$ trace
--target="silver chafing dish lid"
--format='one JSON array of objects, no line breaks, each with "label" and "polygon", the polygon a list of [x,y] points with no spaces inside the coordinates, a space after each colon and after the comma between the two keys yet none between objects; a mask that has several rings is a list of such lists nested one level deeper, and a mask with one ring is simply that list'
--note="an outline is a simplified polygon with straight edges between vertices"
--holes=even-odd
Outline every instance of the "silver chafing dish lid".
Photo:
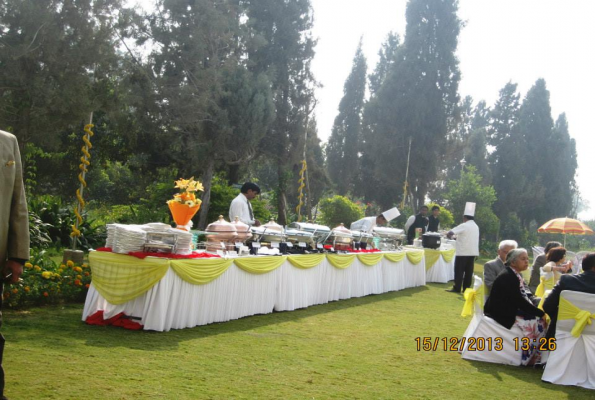
[{"label": "silver chafing dish lid", "polygon": [[373,234],[377,236],[384,237],[402,237],[404,234],[404,230],[395,228],[385,227],[378,227],[378,226],[373,228]]},{"label": "silver chafing dish lid", "polygon": [[332,230],[327,226],[325,226],[317,224],[310,223],[296,222],[292,222],[288,227],[293,229],[297,229],[302,231],[319,232],[324,232],[328,233]]},{"label": "silver chafing dish lid", "polygon": [[313,233],[311,232],[301,230],[293,229],[286,229],[285,234],[288,236],[301,237],[305,238],[309,238],[313,237]]},{"label": "silver chafing dish lid", "polygon": [[257,227],[251,227],[250,230],[253,234],[258,235],[270,236],[279,237],[284,237],[285,233],[281,231],[281,232],[276,230],[272,230],[264,226],[261,226]]},{"label": "silver chafing dish lid", "polygon": [[353,237],[362,238],[373,238],[374,236],[373,234],[363,231],[353,230],[351,231],[353,236]]}]

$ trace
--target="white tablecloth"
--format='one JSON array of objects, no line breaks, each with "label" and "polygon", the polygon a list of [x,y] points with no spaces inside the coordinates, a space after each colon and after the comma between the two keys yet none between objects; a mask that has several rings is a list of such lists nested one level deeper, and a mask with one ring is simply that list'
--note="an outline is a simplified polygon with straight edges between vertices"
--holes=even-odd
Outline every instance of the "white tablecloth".
[{"label": "white tablecloth", "polygon": [[456,257],[455,255],[449,263],[445,261],[441,255],[436,262],[431,268],[427,270],[426,275],[426,282],[446,283],[450,281],[454,280],[454,265]]},{"label": "white tablecloth", "polygon": [[91,284],[83,311],[83,320],[100,310],[104,310],[104,319],[110,318],[122,312],[129,316],[137,318],[146,330],[165,331],[227,321],[251,315],[298,309],[327,302],[426,285],[425,260],[414,266],[405,256],[401,262],[394,263],[385,259],[373,266],[366,266],[357,259],[346,269],[335,268],[325,258],[318,266],[308,269],[296,268],[287,261],[274,271],[264,274],[251,274],[233,265],[214,281],[204,285],[195,285],[185,282],[170,268],[162,279],[145,293],[124,304],[114,305],[106,301]]}]

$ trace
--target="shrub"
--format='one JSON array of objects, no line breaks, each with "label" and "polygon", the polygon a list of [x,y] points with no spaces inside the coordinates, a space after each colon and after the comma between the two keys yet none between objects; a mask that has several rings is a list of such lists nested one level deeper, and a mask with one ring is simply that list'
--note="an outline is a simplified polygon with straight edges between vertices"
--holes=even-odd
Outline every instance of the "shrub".
[{"label": "shrub", "polygon": [[6,306],[13,308],[21,308],[27,306],[56,303],[67,301],[84,301],[91,279],[91,271],[87,264],[77,265],[71,262],[58,265],[43,251],[32,250],[31,258],[25,265],[21,279],[18,283],[4,286],[3,301]]},{"label": "shrub", "polygon": [[337,195],[333,197],[324,199],[320,202],[320,222],[332,228],[342,223],[343,223],[348,229],[351,223],[364,217],[364,212],[363,207],[359,206],[346,197]]}]

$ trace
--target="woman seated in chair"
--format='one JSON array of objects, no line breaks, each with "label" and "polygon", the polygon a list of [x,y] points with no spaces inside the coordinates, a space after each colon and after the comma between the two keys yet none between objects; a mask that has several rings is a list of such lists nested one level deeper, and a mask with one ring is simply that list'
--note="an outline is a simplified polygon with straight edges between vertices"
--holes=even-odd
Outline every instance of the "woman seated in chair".
[{"label": "woman seated in chair", "polygon": [[[539,300],[531,294],[521,274],[529,267],[529,258],[526,249],[521,248],[510,251],[506,257],[505,270],[497,276],[484,308],[484,314],[510,330],[515,324],[522,330],[524,337],[530,338],[530,343],[539,343],[539,339],[545,335],[547,324],[543,318],[545,313],[535,306]],[[536,351],[535,346],[531,346],[529,350],[522,353],[521,365],[532,365],[540,362],[540,353]]]},{"label": "woman seated in chair", "polygon": [[548,283],[553,277],[553,285],[546,285],[546,289],[553,289],[553,286],[559,281],[562,274],[567,273],[571,268],[572,264],[570,261],[566,262],[566,249],[563,247],[556,247],[549,250],[546,256],[547,263],[541,268],[541,275]]}]

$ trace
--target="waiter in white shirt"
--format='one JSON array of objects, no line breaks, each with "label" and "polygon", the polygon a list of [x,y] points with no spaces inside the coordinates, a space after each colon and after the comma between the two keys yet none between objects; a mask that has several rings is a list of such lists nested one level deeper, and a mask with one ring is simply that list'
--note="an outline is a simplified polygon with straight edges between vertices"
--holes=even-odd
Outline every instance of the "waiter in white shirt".
[{"label": "waiter in white shirt", "polygon": [[240,194],[231,202],[229,212],[230,221],[235,220],[236,215],[244,223],[250,226],[259,226],[261,225],[260,221],[254,218],[253,210],[250,201],[256,197],[261,192],[260,188],[257,184],[250,182],[245,182],[240,189]]},{"label": "waiter in white shirt", "polygon": [[394,208],[390,209],[375,217],[366,217],[354,222],[350,226],[350,230],[360,231],[362,232],[371,233],[374,227],[378,225],[384,225],[393,219],[399,216],[401,214],[395,206]]},{"label": "waiter in white shirt", "polygon": [[479,229],[474,219],[476,203],[467,202],[465,208],[463,219],[463,223],[457,226],[448,232],[447,236],[450,238],[455,234],[457,235],[456,246],[455,271],[455,280],[453,288],[448,290],[450,292],[461,293],[461,288],[463,292],[468,288],[472,287],[474,264],[475,259],[479,254]]}]

